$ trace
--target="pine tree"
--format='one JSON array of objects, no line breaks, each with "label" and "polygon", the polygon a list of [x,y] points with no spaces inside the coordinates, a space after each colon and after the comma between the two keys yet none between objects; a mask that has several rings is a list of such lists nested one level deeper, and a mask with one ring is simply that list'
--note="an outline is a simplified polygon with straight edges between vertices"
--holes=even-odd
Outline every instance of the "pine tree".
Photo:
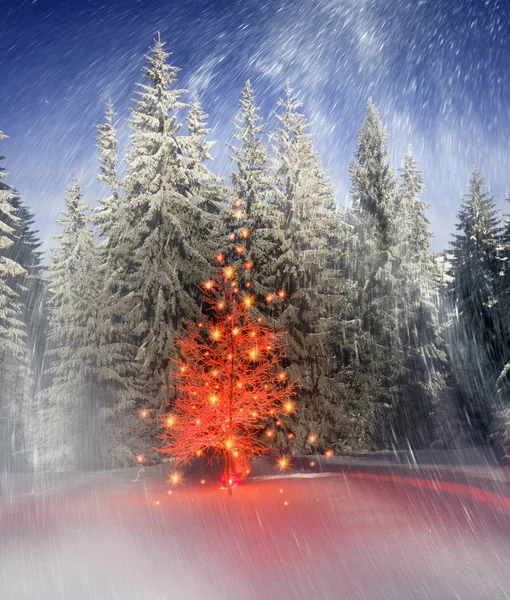
[{"label": "pine tree", "polygon": [[212,185],[217,182],[217,178],[207,167],[205,163],[213,159],[209,151],[215,146],[215,141],[208,141],[207,138],[211,131],[207,126],[208,115],[203,110],[197,93],[195,94],[186,121],[186,126],[188,134],[187,138],[184,138],[185,146],[187,169],[187,179],[191,187],[195,191],[199,190],[206,185]]},{"label": "pine tree", "polygon": [[397,243],[395,250],[396,305],[399,309],[399,335],[402,346],[405,371],[400,382],[400,397],[391,414],[391,426],[396,447],[426,447],[435,439],[437,421],[436,416],[437,408],[446,387],[447,363],[445,344],[441,336],[438,312],[438,289],[434,277],[434,263],[429,251],[431,236],[429,224],[424,212],[428,206],[421,198],[424,188],[422,177],[412,153],[412,149],[408,146],[400,174],[396,205],[393,236]]},{"label": "pine tree", "polygon": [[301,454],[323,449],[341,448],[346,445],[346,407],[348,403],[349,385],[341,376],[342,364],[341,350],[334,340],[346,326],[348,307],[347,292],[348,284],[339,268],[339,241],[342,229],[333,191],[314,148],[307,121],[299,111],[301,104],[293,95],[291,88],[287,85],[285,95],[278,103],[280,110],[276,115],[280,124],[274,135],[276,160],[275,194],[282,239],[275,262],[277,288],[281,288],[289,299],[283,311],[275,307],[274,316],[288,331],[289,347],[285,361],[290,377],[297,381],[297,411],[287,422],[283,432],[278,435],[279,448],[288,448],[292,454]]},{"label": "pine tree", "polygon": [[97,147],[99,154],[100,171],[97,177],[108,189],[110,195],[99,199],[99,206],[95,211],[95,222],[103,239],[103,247],[107,249],[115,244],[115,234],[119,218],[119,213],[121,206],[120,191],[117,170],[118,152],[117,133],[114,122],[115,116],[113,104],[110,99],[107,105],[104,123],[97,125]]},{"label": "pine tree", "polygon": [[491,428],[491,414],[495,407],[497,380],[504,363],[504,353],[501,347],[501,314],[498,302],[498,289],[502,267],[499,252],[501,229],[492,197],[486,190],[481,172],[475,167],[470,182],[468,192],[465,196],[458,217],[457,232],[452,243],[452,273],[453,279],[450,289],[451,304],[454,308],[448,340],[458,386],[462,396],[463,408],[475,440],[484,440]]},{"label": "pine tree", "polygon": [[[19,454],[23,447],[23,437],[22,424],[28,398],[29,383],[26,329],[23,319],[22,306],[20,298],[19,278],[25,276],[26,272],[23,268],[8,252],[16,240],[15,226],[19,221],[14,205],[19,198],[12,188],[2,180],[8,175],[0,166],[0,383],[2,391],[0,426],[0,470],[12,470],[22,465]],[[0,142],[8,137],[0,132]]]},{"label": "pine tree", "polygon": [[[282,241],[280,229],[280,213],[276,209],[272,192],[272,180],[267,145],[264,140],[265,129],[251,84],[249,80],[245,83],[239,104],[239,111],[234,120],[235,133],[234,138],[238,143],[230,145],[232,152],[231,158],[237,168],[230,177],[237,198],[233,206],[229,205],[226,212],[226,224],[232,235],[236,234],[241,235],[242,229],[250,233],[244,242],[248,258],[256,265],[255,276],[252,282],[253,288],[257,293],[266,294],[275,287],[274,270],[274,260]],[[234,205],[237,200],[244,206],[241,215],[239,206]],[[231,214],[236,215],[234,225],[231,220]]]},{"label": "pine tree", "polygon": [[123,386],[126,345],[117,339],[116,330],[104,291],[101,260],[90,229],[81,186],[76,178],[68,188],[65,200],[65,209],[59,222],[64,231],[56,238],[60,244],[53,250],[53,261],[50,272],[49,333],[49,348],[47,353],[49,386],[41,392],[41,408],[40,427],[36,435],[39,449],[38,464],[62,470],[82,467],[95,468],[112,464],[111,445],[106,437],[101,412],[111,408],[112,390]]},{"label": "pine tree", "polygon": [[[11,278],[11,286],[18,296],[21,320],[26,333],[27,354],[26,362],[18,376],[17,391],[23,390],[23,398],[17,403],[19,419],[17,426],[19,447],[23,447],[23,453],[18,450],[18,465],[29,466],[34,449],[30,447],[30,430],[33,420],[35,395],[40,388],[46,333],[46,318],[45,301],[47,289],[43,276],[41,262],[42,253],[38,250],[41,244],[33,228],[34,222],[33,216],[14,190],[9,202],[13,209],[14,220],[5,214],[6,222],[13,230],[13,244],[1,252],[5,257],[16,262],[24,269],[24,273]],[[11,368],[16,371],[17,367]]]},{"label": "pine tree", "polygon": [[371,100],[368,104],[366,118],[360,131],[354,161],[349,168],[352,186],[351,198],[353,205],[351,219],[356,231],[355,262],[352,269],[358,279],[359,293],[356,303],[365,337],[365,344],[362,370],[365,381],[364,387],[371,390],[373,401],[372,410],[366,412],[374,420],[366,426],[372,439],[371,444],[380,447],[393,443],[392,429],[388,425],[387,416],[398,402],[399,382],[404,373],[402,351],[398,326],[400,315],[395,309],[398,304],[395,272],[398,268],[396,253],[396,240],[393,226],[396,216],[396,189],[386,144],[387,134],[377,109]]},{"label": "pine tree", "polygon": [[139,348],[138,357],[147,386],[150,407],[160,409],[168,403],[170,376],[168,356],[175,356],[174,334],[180,327],[184,319],[197,317],[199,310],[195,281],[202,279],[208,268],[207,251],[208,238],[214,230],[214,217],[202,208],[203,198],[194,194],[186,152],[189,146],[189,138],[178,135],[181,127],[177,120],[176,112],[185,106],[181,100],[184,91],[173,87],[179,69],[170,65],[162,42],[158,39],[147,58],[148,66],[144,69],[145,83],[139,85],[139,90],[131,121],[133,133],[126,177],[122,184],[126,194],[125,218],[119,225],[119,239],[115,252],[118,264],[123,265],[116,272],[120,290],[126,301],[124,312],[132,329]]}]

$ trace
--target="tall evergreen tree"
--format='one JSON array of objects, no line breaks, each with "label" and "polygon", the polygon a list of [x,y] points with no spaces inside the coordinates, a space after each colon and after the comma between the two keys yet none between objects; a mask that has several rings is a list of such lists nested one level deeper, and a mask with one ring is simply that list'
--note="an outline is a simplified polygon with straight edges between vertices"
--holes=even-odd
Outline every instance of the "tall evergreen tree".
[{"label": "tall evergreen tree", "polygon": [[400,311],[399,334],[402,347],[405,371],[402,375],[399,398],[391,413],[391,424],[395,446],[427,447],[434,440],[437,408],[446,387],[447,366],[445,345],[441,335],[438,313],[438,288],[436,283],[433,259],[429,252],[431,233],[425,211],[428,206],[421,197],[424,187],[422,177],[410,147],[407,148],[400,174],[396,204],[395,219],[392,225],[396,242],[395,254],[396,306]]},{"label": "tall evergreen tree", "polygon": [[185,106],[181,99],[184,91],[173,87],[179,70],[168,63],[169,54],[164,50],[164,44],[158,39],[147,58],[148,65],[144,68],[145,83],[139,85],[139,90],[131,121],[133,132],[127,174],[122,186],[126,194],[126,207],[125,216],[119,225],[119,240],[116,250],[122,268],[117,270],[116,276],[122,282],[119,286],[127,302],[126,311],[139,348],[138,356],[147,385],[148,404],[157,410],[163,408],[171,398],[168,385],[171,374],[169,356],[175,356],[174,334],[186,317],[195,317],[200,313],[195,282],[203,278],[208,268],[204,247],[214,228],[214,219],[202,206],[203,199],[194,194],[186,156],[189,140],[179,134],[181,127],[177,120],[177,112]]},{"label": "tall evergreen tree", "polygon": [[47,353],[49,386],[41,392],[41,413],[38,431],[34,432],[39,450],[36,464],[62,470],[83,467],[98,467],[112,464],[111,447],[106,440],[101,412],[110,408],[112,398],[110,389],[123,385],[125,345],[117,339],[109,304],[105,298],[101,262],[86,215],[86,207],[82,199],[82,190],[76,178],[68,188],[65,200],[65,209],[59,222],[64,231],[56,238],[60,244],[53,250],[53,261],[50,272],[49,333],[49,348]]},{"label": "tall evergreen tree", "polygon": [[314,148],[307,121],[300,111],[301,104],[287,85],[284,99],[279,100],[277,118],[280,124],[274,135],[277,164],[275,186],[276,206],[280,214],[282,241],[274,266],[277,284],[289,297],[285,307],[279,315],[275,306],[275,317],[288,331],[289,345],[285,361],[290,377],[297,381],[297,409],[278,436],[278,446],[287,448],[294,454],[307,453],[330,447],[341,448],[347,446],[346,408],[349,401],[349,385],[344,372],[342,381],[341,347],[334,342],[343,330],[347,332],[346,321],[350,318],[346,293],[348,284],[339,268],[339,239],[342,227],[336,205],[333,191]]},{"label": "tall evergreen tree", "polygon": [[358,280],[359,292],[356,304],[367,344],[363,361],[363,369],[367,388],[372,390],[373,408],[369,413],[374,422],[366,425],[375,446],[392,445],[394,437],[387,417],[398,401],[399,382],[404,373],[402,351],[398,325],[400,318],[397,301],[396,274],[398,263],[393,223],[396,217],[396,187],[386,145],[387,134],[376,106],[369,100],[366,118],[359,133],[354,162],[349,167],[352,186],[351,196],[353,205],[351,219],[356,231],[356,242],[354,250],[355,263],[352,268]]},{"label": "tall evergreen tree", "polygon": [[[17,239],[15,227],[19,220],[14,206],[18,199],[16,192],[2,180],[8,175],[0,165],[0,382],[2,393],[0,397],[1,414],[0,419],[0,470],[13,470],[22,464],[20,454],[23,448],[23,434],[22,427],[24,412],[28,400],[29,382],[26,332],[20,296],[19,278],[24,277],[27,271],[12,257],[7,254]],[[0,142],[8,137],[0,132]],[[5,158],[0,156],[0,161]]]},{"label": "tall evergreen tree", "polygon": [[458,217],[457,232],[451,245],[453,280],[450,289],[451,302],[454,308],[448,338],[452,360],[465,414],[475,440],[484,440],[491,427],[491,414],[494,408],[496,395],[496,384],[504,362],[504,352],[501,346],[501,311],[498,302],[498,290],[502,268],[499,252],[501,229],[493,199],[486,189],[481,172],[475,167],[471,177],[468,192],[465,196]]},{"label": "tall evergreen tree", "polygon": [[[240,234],[243,229],[249,232],[249,236],[245,239],[247,257],[255,263],[255,277],[252,283],[254,291],[263,294],[274,288],[274,258],[281,243],[280,223],[279,222],[280,214],[276,209],[272,192],[272,179],[267,144],[265,140],[265,126],[249,79],[242,90],[238,113],[234,121],[235,132],[234,137],[235,143],[229,146],[232,151],[231,158],[236,168],[231,177],[234,192],[233,203],[237,195],[243,207],[243,215],[239,214],[240,209],[231,203],[227,206],[227,227]],[[232,214],[236,215],[233,225],[230,220]]]},{"label": "tall evergreen tree", "polygon": [[97,178],[105,185],[109,192],[108,196],[99,199],[99,206],[95,211],[95,222],[103,239],[103,246],[106,250],[115,243],[115,231],[119,219],[120,203],[120,193],[117,169],[118,153],[117,133],[114,122],[115,116],[113,104],[110,99],[107,105],[104,122],[97,126],[97,148],[99,155],[100,170]]}]

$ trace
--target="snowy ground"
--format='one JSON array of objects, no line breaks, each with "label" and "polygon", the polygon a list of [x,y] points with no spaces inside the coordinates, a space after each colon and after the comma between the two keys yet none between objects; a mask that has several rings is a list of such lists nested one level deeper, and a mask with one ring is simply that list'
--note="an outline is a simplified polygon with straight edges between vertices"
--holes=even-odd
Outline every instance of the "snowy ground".
[{"label": "snowy ground", "polygon": [[279,476],[271,458],[258,461],[252,481],[235,489],[233,497],[220,490],[215,471],[188,470],[181,485],[168,485],[164,467],[146,468],[142,479],[135,482],[137,469],[39,479],[35,493],[28,492],[32,482],[23,477],[4,481],[0,506],[0,600],[165,600],[380,599],[497,599],[510,598],[510,470],[498,467],[491,459],[470,456],[450,457],[441,467],[427,459],[376,455],[353,458],[348,471],[349,459],[294,461],[295,471]]}]

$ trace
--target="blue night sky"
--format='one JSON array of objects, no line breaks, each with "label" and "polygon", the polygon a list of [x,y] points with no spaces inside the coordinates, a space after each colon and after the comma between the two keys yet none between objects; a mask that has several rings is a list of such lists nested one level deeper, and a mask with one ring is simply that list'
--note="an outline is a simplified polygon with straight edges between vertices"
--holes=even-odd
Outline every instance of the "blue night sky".
[{"label": "blue night sky", "polygon": [[143,58],[158,31],[172,53],[172,62],[181,69],[180,86],[199,92],[217,143],[213,170],[226,177],[231,165],[225,148],[232,135],[231,123],[244,81],[250,77],[267,121],[287,78],[300,95],[307,115],[312,120],[317,146],[337,190],[339,204],[345,202],[349,189],[347,170],[370,95],[379,107],[391,136],[388,141],[394,165],[398,166],[407,144],[412,143],[423,172],[434,238],[433,251],[445,248],[454,229],[455,218],[474,163],[481,167],[498,206],[507,211],[505,199],[510,197],[510,65],[508,45],[510,37],[510,2],[469,0],[237,0],[102,0],[2,0],[0,48],[0,127],[10,138],[1,145],[11,185],[16,186],[34,213],[47,249],[57,228],[54,223],[62,207],[63,190],[74,170],[79,172],[90,202],[103,191],[95,179],[95,125],[102,120],[105,104],[110,95],[116,106],[121,147],[127,147],[129,132],[127,121],[136,82],[141,80]]}]

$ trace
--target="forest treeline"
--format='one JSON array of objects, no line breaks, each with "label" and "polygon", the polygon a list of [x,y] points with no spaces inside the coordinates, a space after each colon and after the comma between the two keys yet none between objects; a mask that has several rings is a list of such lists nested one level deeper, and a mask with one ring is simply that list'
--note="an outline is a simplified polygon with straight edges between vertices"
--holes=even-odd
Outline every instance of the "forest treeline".
[{"label": "forest treeline", "polygon": [[[276,128],[268,132],[249,81],[245,85],[233,123],[232,174],[228,182],[214,175],[207,117],[198,99],[178,87],[178,69],[170,64],[163,43],[159,39],[149,51],[130,117],[131,142],[121,177],[114,106],[109,102],[103,122],[97,126],[98,177],[105,192],[92,209],[84,203],[82,186],[76,175],[66,191],[50,268],[44,268],[33,217],[2,169],[0,173],[0,470],[104,468],[133,465],[136,454],[143,453],[148,461],[157,461],[158,416],[173,405],[172,359],[176,354],[175,338],[186,319],[197,319],[203,309],[198,284],[210,276],[214,255],[233,244],[228,235],[236,196],[246,208],[237,223],[252,233],[246,241],[248,259],[254,263],[253,289],[265,322],[286,328],[288,344],[284,367],[297,385],[296,412],[277,427],[275,447],[296,456],[332,449],[339,453],[388,449],[448,448],[485,443],[494,431],[503,439],[509,415],[510,339],[510,225],[499,216],[479,170],[474,168],[463,200],[450,249],[440,257],[430,254],[431,235],[421,172],[409,146],[398,170],[390,162],[386,141],[388,136],[376,105],[370,100],[349,171],[351,188],[348,206],[340,210],[300,102],[288,84],[275,108]],[[275,289],[286,291],[285,302],[271,302]]]}]

